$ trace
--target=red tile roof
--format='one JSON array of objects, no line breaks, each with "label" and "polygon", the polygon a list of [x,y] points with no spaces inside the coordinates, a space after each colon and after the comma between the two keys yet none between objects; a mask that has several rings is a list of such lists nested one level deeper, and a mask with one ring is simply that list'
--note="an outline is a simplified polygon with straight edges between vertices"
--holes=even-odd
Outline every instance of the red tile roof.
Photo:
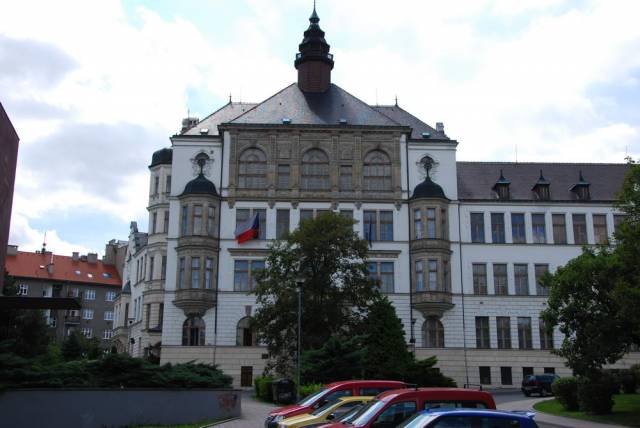
[{"label": "red tile roof", "polygon": [[[108,285],[121,287],[122,283],[117,270],[115,266],[104,264],[100,261],[93,263],[81,260],[74,261],[72,257],[57,255],[50,253],[37,253],[18,251],[16,255],[6,255],[6,269],[10,275],[23,278],[44,279],[51,280],[75,282],[87,284]],[[53,273],[48,273],[47,266],[53,262]]]}]

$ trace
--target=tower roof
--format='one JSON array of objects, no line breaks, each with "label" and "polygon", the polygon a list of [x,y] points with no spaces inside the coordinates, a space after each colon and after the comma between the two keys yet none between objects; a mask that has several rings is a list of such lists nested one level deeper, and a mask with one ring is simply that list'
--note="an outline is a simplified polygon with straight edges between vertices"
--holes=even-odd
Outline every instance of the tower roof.
[{"label": "tower roof", "polygon": [[423,181],[415,187],[414,191],[410,199],[431,198],[447,199],[441,186],[431,180],[428,174]]},{"label": "tower roof", "polygon": [[181,196],[197,194],[202,194],[209,195],[218,196],[218,194],[214,183],[209,180],[205,177],[203,173],[200,173],[196,178],[187,183],[183,192]]},{"label": "tower roof", "polygon": [[152,158],[151,164],[149,166],[150,168],[159,165],[165,165],[163,164],[172,165],[172,148],[163,148],[153,153]]}]

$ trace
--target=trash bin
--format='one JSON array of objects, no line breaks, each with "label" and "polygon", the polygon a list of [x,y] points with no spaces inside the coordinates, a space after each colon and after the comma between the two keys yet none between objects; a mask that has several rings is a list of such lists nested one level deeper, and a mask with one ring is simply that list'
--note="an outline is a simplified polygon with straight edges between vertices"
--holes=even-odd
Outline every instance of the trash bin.
[{"label": "trash bin", "polygon": [[296,396],[296,387],[294,381],[290,379],[279,379],[273,381],[271,386],[272,388],[273,402],[281,404],[289,404],[294,403]]}]

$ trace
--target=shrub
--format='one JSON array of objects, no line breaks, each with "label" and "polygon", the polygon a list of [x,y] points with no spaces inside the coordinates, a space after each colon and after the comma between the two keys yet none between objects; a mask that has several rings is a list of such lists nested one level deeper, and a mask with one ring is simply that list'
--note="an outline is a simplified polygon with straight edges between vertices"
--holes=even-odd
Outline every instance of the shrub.
[{"label": "shrub", "polygon": [[255,379],[254,383],[257,397],[270,402],[273,402],[272,388],[271,387],[273,380],[272,376],[260,376]]},{"label": "shrub", "polygon": [[620,377],[620,384],[621,382],[623,392],[627,394],[632,394],[636,392],[637,386],[638,381],[634,373],[630,370],[622,370],[619,375]]},{"label": "shrub", "polygon": [[554,381],[551,387],[554,394],[558,402],[567,410],[574,411],[579,409],[578,398],[578,380],[574,377],[563,377]]},{"label": "shrub", "polygon": [[300,398],[303,398],[310,395],[314,394],[320,390],[324,385],[321,383],[310,383],[312,384],[307,384],[301,385],[300,390]]},{"label": "shrub", "polygon": [[421,387],[456,387],[456,383],[450,378],[442,374],[438,368],[434,367],[437,362],[437,358],[434,356],[423,360],[414,360],[409,363],[403,373],[402,378],[406,383],[415,384]]},{"label": "shrub", "polygon": [[613,392],[615,388],[613,378],[609,375],[601,374],[591,379],[585,377],[580,379],[578,383],[578,397],[579,409],[587,413],[598,414],[610,414],[613,406]]}]

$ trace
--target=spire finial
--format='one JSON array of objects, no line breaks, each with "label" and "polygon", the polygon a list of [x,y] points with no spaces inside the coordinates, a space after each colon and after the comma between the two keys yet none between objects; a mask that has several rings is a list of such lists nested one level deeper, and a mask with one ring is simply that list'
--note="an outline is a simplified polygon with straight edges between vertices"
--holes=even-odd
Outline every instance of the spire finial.
[{"label": "spire finial", "polygon": [[545,181],[545,179],[543,175],[543,171],[544,170],[540,169],[540,173],[539,180],[541,181]]},{"label": "spire finial", "polygon": [[313,24],[317,24],[319,21],[320,20],[317,14],[316,9],[316,1],[314,0],[313,9],[312,15],[310,16],[309,21]]},{"label": "spire finial", "polygon": [[232,102],[232,95],[230,92],[229,97],[229,104],[233,103]]},{"label": "spire finial", "polygon": [[505,179],[504,174],[503,176],[503,171],[504,170],[500,169],[500,175],[499,180],[504,181]]},{"label": "spire finial", "polygon": [[398,107],[398,98],[396,94],[395,99],[395,106]]},{"label": "spire finial", "polygon": [[586,181],[583,176],[582,170],[580,168],[579,173],[579,182],[586,182]]}]

